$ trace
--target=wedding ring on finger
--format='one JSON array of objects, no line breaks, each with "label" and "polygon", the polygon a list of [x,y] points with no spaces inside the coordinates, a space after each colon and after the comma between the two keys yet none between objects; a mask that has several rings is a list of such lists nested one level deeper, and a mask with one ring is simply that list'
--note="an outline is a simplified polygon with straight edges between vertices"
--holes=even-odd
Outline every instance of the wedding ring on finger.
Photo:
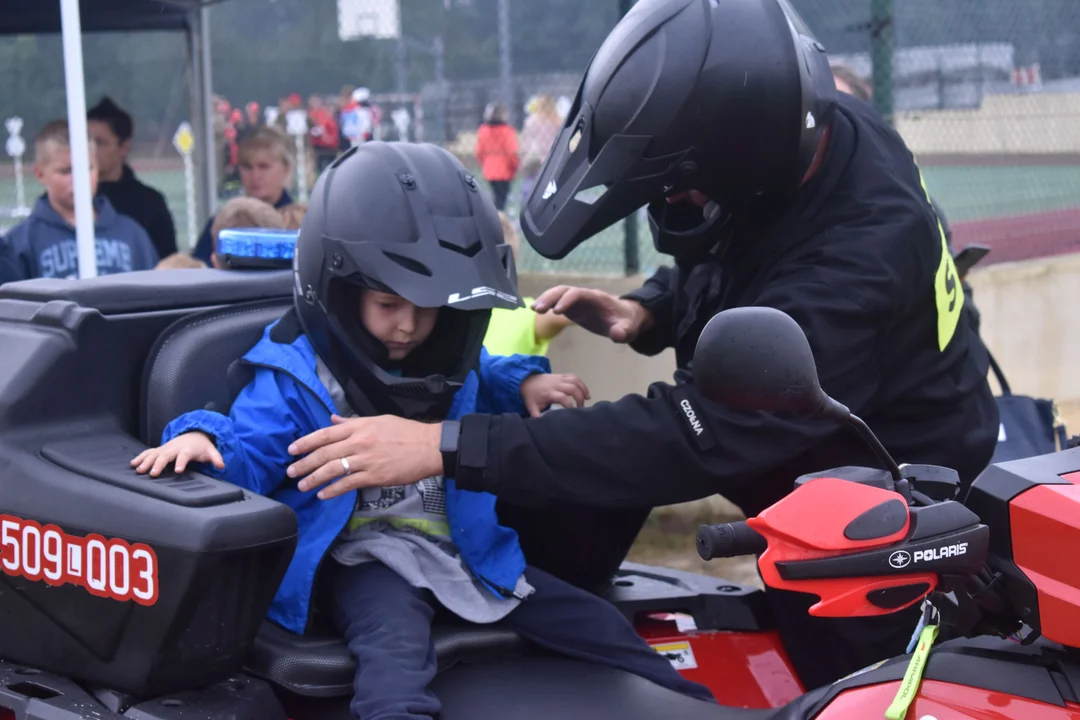
[{"label": "wedding ring on finger", "polygon": [[340,460],[345,475],[349,475],[352,471],[348,459],[343,457]]}]

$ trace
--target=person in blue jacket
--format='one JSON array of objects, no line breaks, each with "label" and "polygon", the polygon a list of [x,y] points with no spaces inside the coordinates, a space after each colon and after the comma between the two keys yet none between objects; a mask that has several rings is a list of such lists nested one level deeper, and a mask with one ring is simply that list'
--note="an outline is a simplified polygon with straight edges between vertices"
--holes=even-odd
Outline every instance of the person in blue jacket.
[{"label": "person in blue jacket", "polygon": [[[47,124],[35,139],[35,175],[47,191],[36,202],[29,217],[9,231],[0,254],[8,256],[8,260],[0,263],[0,282],[38,278],[78,278],[79,274],[71,154],[67,121],[60,120]],[[98,275],[153,269],[159,258],[150,238],[136,221],[117,212],[105,197],[99,196],[93,199],[96,268]],[[90,146],[90,191],[93,196],[97,189],[97,172],[95,150]]]},{"label": "person in blue jacket", "polygon": [[[435,423],[476,412],[538,414],[551,405],[582,405],[589,390],[573,375],[551,375],[548,360],[536,356],[491,356],[481,347],[492,309],[520,307],[513,257],[492,202],[453,156],[436,146],[372,142],[350,151],[319,179],[296,245],[294,308],[271,326],[242,361],[254,368],[255,378],[237,397],[228,416],[204,410],[184,414],[165,427],[162,446],[143,452],[131,462],[139,472],[157,476],[172,462],[179,473],[193,462],[206,472],[289,505],[298,515],[299,544],[270,610],[270,619],[295,633],[308,629],[317,572],[322,568],[332,616],[357,660],[352,713],[363,720],[435,717],[441,705],[427,687],[437,671],[430,626],[437,606],[475,623],[504,622],[535,643],[579,659],[610,664],[704,701],[713,699],[705,688],[682,678],[668,660],[650,648],[612,604],[526,564],[516,531],[499,524],[493,495],[458,490],[452,478],[430,477],[410,485],[352,492],[329,499],[302,490],[286,472],[295,440],[319,429],[339,430],[349,416],[386,415]],[[364,473],[369,469],[339,455],[340,474]]]}]

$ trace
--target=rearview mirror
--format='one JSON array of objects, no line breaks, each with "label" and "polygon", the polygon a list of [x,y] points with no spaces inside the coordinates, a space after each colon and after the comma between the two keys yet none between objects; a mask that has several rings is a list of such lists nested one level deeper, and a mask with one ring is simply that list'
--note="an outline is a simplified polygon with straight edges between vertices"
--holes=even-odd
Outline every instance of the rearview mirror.
[{"label": "rearview mirror", "polygon": [[851,425],[878,457],[897,483],[902,480],[902,474],[896,462],[866,424],[846,407],[827,395],[821,387],[813,354],[803,329],[786,313],[771,307],[742,307],[722,311],[709,321],[700,335],[693,358],[693,383],[711,401],[742,410],[783,412],[808,418],[817,417]]},{"label": "rearview mirror", "polygon": [[814,357],[802,328],[786,313],[770,307],[742,307],[722,311],[709,321],[699,337],[693,360],[694,383],[709,400],[731,407],[744,410],[777,411],[802,416],[827,415],[838,420],[847,420],[848,411],[825,394],[819,383]]}]

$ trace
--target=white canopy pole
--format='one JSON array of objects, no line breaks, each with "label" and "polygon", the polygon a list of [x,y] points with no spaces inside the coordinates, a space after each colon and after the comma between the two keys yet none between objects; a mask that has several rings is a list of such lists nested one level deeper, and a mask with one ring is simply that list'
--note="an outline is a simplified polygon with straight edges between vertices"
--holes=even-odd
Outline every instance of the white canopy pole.
[{"label": "white canopy pole", "polygon": [[201,4],[189,15],[189,48],[192,71],[192,122],[195,132],[196,165],[199,179],[197,190],[198,195],[199,223],[215,213],[217,201],[217,164],[214,128],[214,108],[212,98],[212,62],[210,46],[210,7]]},{"label": "white canopy pole", "polygon": [[94,219],[90,183],[89,140],[87,124],[79,0],[60,0],[68,118],[73,176],[79,272],[80,278],[96,277],[96,248],[94,234]]}]

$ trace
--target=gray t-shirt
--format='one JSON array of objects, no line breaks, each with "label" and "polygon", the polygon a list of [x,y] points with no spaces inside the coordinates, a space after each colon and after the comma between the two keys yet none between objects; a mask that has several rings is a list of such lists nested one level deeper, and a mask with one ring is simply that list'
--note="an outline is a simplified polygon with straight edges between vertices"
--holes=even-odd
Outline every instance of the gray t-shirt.
[{"label": "gray t-shirt", "polygon": [[[431,590],[442,605],[463,619],[477,623],[491,623],[501,619],[511,612],[520,601],[515,598],[505,599],[496,597],[475,579],[450,539],[443,477],[439,476],[405,486],[360,489],[357,494],[357,505],[346,527],[330,550],[332,559],[345,566],[377,561],[392,569],[412,586]],[[340,416],[355,417],[345,398],[344,390],[320,358],[316,368],[318,376],[331,395]],[[514,591],[522,598],[534,591],[522,577]]]}]

